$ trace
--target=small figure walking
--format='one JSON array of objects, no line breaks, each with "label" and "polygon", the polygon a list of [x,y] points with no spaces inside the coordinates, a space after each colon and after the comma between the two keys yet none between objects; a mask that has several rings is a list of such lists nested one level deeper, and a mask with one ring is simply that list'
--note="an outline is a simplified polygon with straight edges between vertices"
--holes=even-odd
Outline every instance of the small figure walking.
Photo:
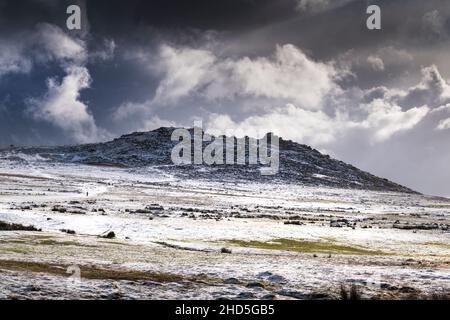
[{"label": "small figure walking", "polygon": [[89,197],[89,192],[86,192],[86,196]]}]

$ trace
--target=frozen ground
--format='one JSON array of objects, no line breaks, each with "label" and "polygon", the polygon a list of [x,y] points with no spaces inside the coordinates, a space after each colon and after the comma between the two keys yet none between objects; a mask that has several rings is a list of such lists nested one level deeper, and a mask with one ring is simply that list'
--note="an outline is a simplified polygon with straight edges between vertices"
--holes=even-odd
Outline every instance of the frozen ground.
[{"label": "frozen ground", "polygon": [[[36,227],[43,231],[0,231],[0,298],[48,298],[155,299],[160,298],[217,299],[221,298],[256,299],[304,299],[339,298],[340,287],[356,284],[365,298],[398,298],[428,296],[432,294],[450,294],[450,199],[411,194],[389,193],[284,185],[207,182],[200,180],[179,180],[156,167],[145,169],[131,169],[52,163],[36,158],[28,158],[23,161],[0,161],[0,221]],[[112,239],[101,238],[112,231],[116,236]],[[76,274],[65,273],[69,266]],[[68,235],[67,230],[76,232]]]}]

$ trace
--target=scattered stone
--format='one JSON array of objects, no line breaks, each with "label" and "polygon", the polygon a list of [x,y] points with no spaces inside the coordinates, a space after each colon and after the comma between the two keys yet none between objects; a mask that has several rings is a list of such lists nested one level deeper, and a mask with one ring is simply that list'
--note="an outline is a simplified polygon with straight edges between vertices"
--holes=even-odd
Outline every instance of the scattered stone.
[{"label": "scattered stone", "polygon": [[391,285],[386,283],[382,283],[380,286],[381,289],[390,291],[394,291],[398,290],[398,287],[394,286]]},{"label": "scattered stone", "polygon": [[232,250],[227,248],[221,248],[221,251],[219,252],[226,254],[231,254],[232,252]]},{"label": "scattered stone", "polygon": [[255,295],[251,292],[242,292],[238,294],[237,298],[240,299],[254,299],[255,297]]},{"label": "scattered stone", "polygon": [[235,278],[229,278],[224,280],[224,284],[232,284],[234,285],[241,284],[241,281]]},{"label": "scattered stone", "polygon": [[32,292],[37,292],[41,290],[36,286],[34,285],[29,285],[23,289],[25,289],[25,291]]},{"label": "scattered stone", "polygon": [[58,206],[54,206],[52,209],[53,212],[66,213],[67,211],[67,209],[63,207]]},{"label": "scattered stone", "polygon": [[314,300],[329,300],[331,297],[329,295],[322,293],[313,293],[309,295],[309,299]]},{"label": "scattered stone", "polygon": [[266,280],[267,281],[274,283],[283,284],[288,282],[287,279],[279,275],[266,271],[259,274],[258,275],[259,278],[262,278]]},{"label": "scattered stone", "polygon": [[398,290],[402,293],[416,293],[417,291],[417,290],[411,287],[408,287],[406,286],[401,288]]},{"label": "scattered stone", "polygon": [[64,233],[71,234],[71,235],[75,235],[77,233],[73,230],[67,229],[61,229],[60,231]]},{"label": "scattered stone", "polygon": [[291,290],[285,289],[283,289],[279,291],[278,290],[277,294],[297,299],[307,299],[309,295],[306,294],[298,291]]},{"label": "scattered stone", "polygon": [[143,282],[144,287],[145,286],[152,287],[157,287],[162,286],[162,284],[154,281],[147,281]]},{"label": "scattered stone", "polygon": [[342,228],[344,226],[339,223],[335,221],[331,221],[330,223],[330,227],[338,228]]},{"label": "scattered stone", "polygon": [[77,215],[85,215],[86,213],[86,212],[79,210],[71,210],[66,212],[72,214]]},{"label": "scattered stone", "polygon": [[430,223],[428,224],[411,225],[405,224],[401,225],[399,224],[395,224],[394,223],[393,228],[397,229],[406,230],[436,230],[440,229],[440,228],[439,224],[435,223]]},{"label": "scattered stone", "polygon": [[102,237],[102,238],[109,239],[114,239],[116,236],[114,232],[112,231],[107,234],[103,236]]},{"label": "scattered stone", "polygon": [[300,221],[285,221],[284,224],[287,225],[296,225],[300,226],[305,224]]},{"label": "scattered stone", "polygon": [[263,288],[266,286],[262,283],[258,282],[251,282],[247,284],[246,287],[249,288]]},{"label": "scattered stone", "polygon": [[274,300],[276,299],[276,295],[272,294],[267,294],[266,296],[265,294],[262,298],[261,296],[261,300]]},{"label": "scattered stone", "polygon": [[267,280],[270,282],[280,284],[284,284],[288,282],[287,279],[279,275],[272,275],[267,278]]}]

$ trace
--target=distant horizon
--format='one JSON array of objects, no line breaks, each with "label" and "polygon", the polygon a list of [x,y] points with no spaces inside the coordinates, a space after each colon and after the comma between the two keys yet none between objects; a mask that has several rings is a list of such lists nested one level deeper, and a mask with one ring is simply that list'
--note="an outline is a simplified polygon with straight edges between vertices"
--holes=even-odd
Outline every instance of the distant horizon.
[{"label": "distant horizon", "polygon": [[[107,139],[109,140],[95,142],[84,144],[78,144],[56,145],[31,145],[25,146],[13,145],[4,147],[0,145],[0,150],[7,150],[13,148],[48,148],[66,147],[86,145],[90,145],[107,143],[119,139],[123,137],[130,136],[136,134],[143,134],[160,130],[161,129],[181,129],[193,130],[194,128],[193,126],[181,127],[164,127],[164,126],[152,130],[144,131],[137,131],[123,134],[115,138]],[[325,155],[329,156],[328,154],[324,153],[310,145],[304,144],[289,139],[285,139],[279,136],[280,140],[288,141],[292,141],[297,144],[306,146],[318,151]],[[358,167],[350,162],[344,162],[348,164],[357,167],[357,168],[381,178],[387,178],[379,175],[364,169]],[[414,191],[427,195],[419,190],[417,190],[406,185],[402,185],[406,187],[410,188]],[[439,196],[446,197],[450,198],[450,196],[441,195],[437,195],[427,194],[430,196]],[[340,159],[330,156],[331,158],[340,161],[344,161]],[[399,183],[394,180],[387,179],[395,183]],[[213,137],[217,137],[217,135],[211,134]],[[205,129],[203,133],[208,133]],[[269,134],[272,132],[268,132],[265,134]],[[251,138],[255,137],[249,136]]]}]

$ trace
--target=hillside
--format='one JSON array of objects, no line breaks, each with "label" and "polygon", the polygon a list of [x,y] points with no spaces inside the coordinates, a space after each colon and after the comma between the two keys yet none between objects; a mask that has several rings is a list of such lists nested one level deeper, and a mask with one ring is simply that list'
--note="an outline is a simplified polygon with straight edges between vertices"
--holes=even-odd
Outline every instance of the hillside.
[{"label": "hillside", "polygon": [[160,128],[149,132],[142,132],[129,134],[105,143],[72,146],[54,147],[42,147],[12,148],[0,151],[0,156],[4,159],[22,159],[16,154],[37,155],[43,159],[52,161],[132,168],[136,168],[148,166],[156,166],[160,169],[180,177],[194,177],[200,179],[227,181],[241,181],[245,180],[258,181],[266,181],[270,180],[274,183],[290,183],[302,185],[317,185],[342,188],[348,188],[387,191],[415,193],[411,189],[363,171],[353,166],[331,158],[310,147],[287,140],[280,139],[280,169],[277,175],[271,176],[264,176],[260,174],[261,165],[216,165],[212,166],[202,165],[173,165],[171,158],[172,148],[178,143],[171,141],[171,135],[175,128]]}]

